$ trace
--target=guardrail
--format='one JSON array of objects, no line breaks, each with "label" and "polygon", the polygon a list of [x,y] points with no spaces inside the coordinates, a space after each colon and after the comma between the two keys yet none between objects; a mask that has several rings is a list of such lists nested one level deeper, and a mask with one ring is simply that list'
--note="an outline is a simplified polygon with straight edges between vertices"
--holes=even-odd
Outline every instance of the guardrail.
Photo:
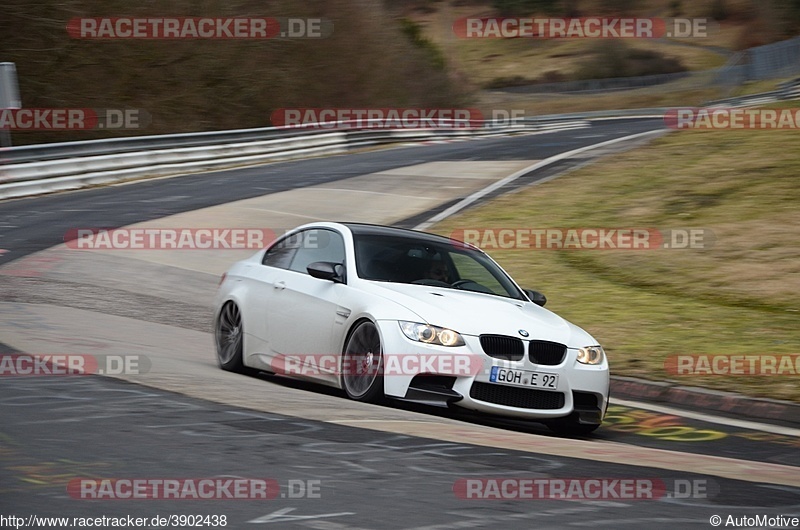
[{"label": "guardrail", "polygon": [[629,77],[621,77],[598,79],[591,79],[550,83],[531,84],[493,88],[487,88],[488,91],[518,94],[558,94],[610,92],[642,88],[665,84],[693,76],[693,72],[685,71],[666,74],[658,74]]},{"label": "guardrail", "polygon": [[0,150],[0,199],[5,199],[145,178],[158,177],[298,158],[342,153],[352,149],[385,144],[488,136],[585,127],[589,124],[584,120],[560,117],[525,120],[512,125],[487,122],[474,127],[464,128],[464,123],[452,124],[452,128],[418,129],[394,129],[350,128],[348,122],[320,124],[316,127],[272,128],[150,136],[14,147]]},{"label": "guardrail", "polygon": [[[353,127],[347,122],[328,123],[288,128],[265,128],[122,138],[25,146],[0,149],[0,200],[5,199],[145,178],[159,177],[314,156],[344,153],[351,149],[396,143],[469,138],[587,127],[589,120],[663,117],[669,108],[639,109],[600,111],[544,116],[520,120],[510,125],[506,123],[482,122],[469,128],[401,129],[378,129],[366,127]],[[709,102],[703,106],[741,106],[768,103],[777,99],[800,99],[800,77],[781,84],[776,91]]]},{"label": "guardrail", "polygon": [[724,106],[733,107],[748,106],[766,104],[781,100],[791,100],[800,98],[800,78],[796,78],[779,84],[776,90],[763,93],[734,97],[716,100],[705,103],[706,107]]}]

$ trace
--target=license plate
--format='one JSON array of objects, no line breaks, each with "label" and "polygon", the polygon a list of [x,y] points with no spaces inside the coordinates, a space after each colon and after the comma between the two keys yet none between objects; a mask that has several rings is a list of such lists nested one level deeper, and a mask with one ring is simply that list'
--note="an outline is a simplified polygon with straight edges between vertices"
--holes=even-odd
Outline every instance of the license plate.
[{"label": "license plate", "polygon": [[547,390],[556,390],[558,383],[558,374],[508,369],[495,366],[491,369],[489,381],[493,383],[530,388],[537,388]]}]

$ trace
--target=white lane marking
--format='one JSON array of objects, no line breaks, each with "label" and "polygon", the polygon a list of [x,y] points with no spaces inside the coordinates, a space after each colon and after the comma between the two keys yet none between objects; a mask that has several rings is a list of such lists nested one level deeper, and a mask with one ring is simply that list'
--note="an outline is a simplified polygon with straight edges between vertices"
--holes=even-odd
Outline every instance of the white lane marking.
[{"label": "white lane marking", "polygon": [[305,516],[293,515],[286,515],[297,509],[295,508],[283,508],[281,509],[256,519],[246,521],[249,523],[263,523],[284,522],[305,520],[332,517],[336,517],[348,515],[355,515],[355,512],[343,512],[312,515]]},{"label": "white lane marking", "polygon": [[471,204],[527,174],[538,169],[548,166],[581,153],[618,143],[650,135],[658,135],[666,133],[662,128],[606,141],[576,149],[553,156],[536,163],[490,185],[474,193],[456,204],[416,226],[413,230],[426,230],[431,226],[457,213]]},{"label": "white lane marking", "polygon": [[742,428],[759,431],[796,437],[800,437],[800,429],[760,423],[746,420],[740,420],[729,418],[721,417],[703,413],[687,411],[664,406],[625,400],[613,399],[612,397],[610,403],[633,408],[638,408],[707,422],[716,424]]}]

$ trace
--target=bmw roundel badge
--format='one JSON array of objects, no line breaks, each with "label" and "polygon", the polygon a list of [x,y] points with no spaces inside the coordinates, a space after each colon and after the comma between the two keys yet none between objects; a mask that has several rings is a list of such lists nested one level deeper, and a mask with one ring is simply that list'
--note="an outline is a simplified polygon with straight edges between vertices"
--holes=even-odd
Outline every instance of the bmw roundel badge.
[{"label": "bmw roundel badge", "polygon": [[529,335],[529,333],[525,330],[521,329],[520,328],[519,333],[522,337],[528,337]]}]

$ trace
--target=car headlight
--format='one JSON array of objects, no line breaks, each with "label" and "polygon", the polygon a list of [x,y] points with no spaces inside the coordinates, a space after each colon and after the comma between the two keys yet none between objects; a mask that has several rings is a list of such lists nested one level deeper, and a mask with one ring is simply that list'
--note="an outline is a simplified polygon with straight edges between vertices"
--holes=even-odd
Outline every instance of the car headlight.
[{"label": "car headlight", "polygon": [[461,346],[465,344],[464,340],[458,332],[451,330],[427,324],[403,321],[398,322],[405,336],[411,340],[430,344],[441,345],[450,347]]},{"label": "car headlight", "polygon": [[578,349],[578,354],[577,359],[579,363],[590,365],[598,365],[602,363],[604,358],[604,349],[598,345],[596,346],[589,346]]}]

